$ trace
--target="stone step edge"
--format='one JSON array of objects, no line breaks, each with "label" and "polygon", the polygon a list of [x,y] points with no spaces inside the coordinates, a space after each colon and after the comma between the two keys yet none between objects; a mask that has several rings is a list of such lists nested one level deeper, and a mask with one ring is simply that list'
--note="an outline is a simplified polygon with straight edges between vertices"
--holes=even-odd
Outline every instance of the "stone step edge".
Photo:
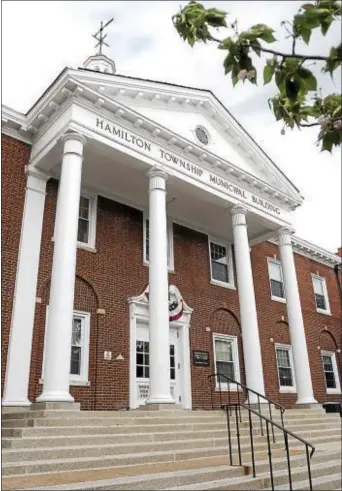
[{"label": "stone step edge", "polygon": [[[149,431],[133,433],[102,433],[85,435],[77,433],[73,435],[59,435],[23,436],[6,436],[2,437],[2,441],[16,441],[14,442],[29,440],[40,442],[47,439],[56,440],[61,440],[67,438],[84,439],[97,437],[99,438],[114,437],[138,436],[141,437],[160,435],[170,435],[185,434],[190,436],[195,433],[198,434],[207,433],[211,431],[220,432],[227,434],[227,430],[224,426],[223,428],[209,429],[193,429],[188,431],[184,430],[174,431],[165,431],[155,432]],[[303,426],[298,436],[303,437],[308,434],[322,433],[322,427],[316,428],[305,429]],[[249,438],[249,428],[243,428],[242,438]],[[325,428],[323,429],[328,433],[336,431],[336,426]],[[253,433],[254,437],[266,438],[265,431],[263,436],[259,433]],[[283,433],[279,430],[278,432],[275,432],[275,436],[279,436]],[[235,433],[231,436],[235,441],[236,437]],[[254,430],[260,431],[259,427]],[[91,428],[97,428],[96,426]]]},{"label": "stone step edge", "polygon": [[[92,449],[98,447],[98,443],[94,445],[70,445],[58,447],[56,450],[61,450],[70,451],[87,448]],[[19,452],[38,451],[42,450],[29,447],[25,448],[17,448],[13,449],[9,448],[5,449],[4,447],[2,450],[3,454],[14,454]],[[183,443],[205,443],[213,438],[200,438],[198,439],[192,439],[180,440],[177,442],[181,445]],[[313,443],[315,446],[320,443],[325,443],[327,437],[335,436],[337,440],[341,436],[334,433],[333,435],[323,435],[320,437],[316,437]],[[126,445],[130,446],[135,442],[126,442],[128,443],[106,444],[101,445],[102,448],[121,448]],[[147,444],[160,445],[165,444],[170,442],[162,440],[163,441],[138,442],[135,446],[146,446]],[[253,436],[261,438],[256,444],[258,447],[266,445],[267,441],[265,436],[257,435]],[[240,441],[247,442],[246,445],[241,445],[242,450],[243,449],[250,447],[249,440],[249,434],[240,438]],[[304,448],[304,444],[301,444],[291,437],[289,442],[292,449],[294,445],[296,446]],[[227,442],[227,452],[228,450],[228,446],[227,435],[220,437],[213,437],[215,441],[223,442]],[[237,447],[237,441],[236,436],[232,436],[232,446],[235,450]],[[282,445],[284,441],[280,440],[277,441],[271,445]],[[176,443],[173,439],[171,443]],[[332,441],[330,437],[328,442]],[[272,448],[278,448],[277,446]]]},{"label": "stone step edge", "polygon": [[[31,488],[19,488],[27,491],[72,490],[76,490],[95,489],[107,486],[134,483],[139,483],[147,481],[151,481],[176,477],[186,476],[190,473],[198,475],[223,471],[239,470],[243,473],[243,467],[250,467],[252,466],[235,466],[224,465],[220,466],[211,467],[196,469],[192,469],[145,474],[100,480],[92,481],[86,481],[74,483],[70,483],[63,485],[55,485]],[[254,478],[251,475],[245,476],[233,476],[227,479],[240,479],[243,477],[250,479],[263,479],[264,475],[270,476],[268,472],[264,472]],[[326,461],[315,465],[315,469],[326,468],[332,467],[334,463]],[[281,476],[287,473],[287,469],[278,469],[273,473]],[[268,460],[264,460],[255,462],[257,467],[268,465]],[[304,467],[292,467],[297,470],[297,474],[301,472]],[[285,459],[274,459],[274,463],[280,462]],[[205,484],[205,482],[194,483],[189,486],[201,484]],[[295,456],[297,461],[304,456]],[[172,489],[183,489],[183,487],[171,488]],[[221,479],[215,482],[221,482]]]},{"label": "stone step edge", "polygon": [[[257,474],[255,478],[251,475],[229,478],[221,480],[202,482],[198,484],[202,485],[201,489],[207,490],[216,488],[216,486],[220,486],[220,490],[226,484],[230,486],[234,484],[249,483],[252,479],[254,484],[259,483],[263,485],[262,487],[254,487],[250,489],[265,489],[265,480],[267,483],[270,479],[270,472],[265,472],[260,474]],[[335,466],[337,462],[326,462],[315,464],[311,464],[311,472],[322,469],[328,469]],[[199,489],[197,483],[180,487],[167,488],[167,491],[174,491],[178,490],[187,491]],[[274,470],[273,475],[274,478],[281,477],[288,474],[288,468],[282,469]],[[300,474],[305,469],[302,467],[294,467],[292,470],[293,483],[295,480],[295,474]],[[318,476],[315,478],[322,477],[323,476]]]},{"label": "stone step edge", "polygon": [[[104,449],[111,448],[121,448],[125,446],[131,446],[134,444],[138,447],[145,447],[149,444],[162,446],[170,442],[164,441],[158,441],[156,442],[153,441],[149,442],[141,442],[137,443],[133,442],[113,444],[104,444],[100,447]],[[46,450],[48,449],[38,449],[27,447],[29,448],[17,448],[13,449],[9,448],[8,449],[2,448],[2,455],[13,455],[23,451],[25,453],[30,452],[37,452]],[[99,444],[94,445],[66,446],[59,447],[49,450],[64,451],[71,451],[98,448]],[[177,443],[181,446],[182,443],[202,443],[204,444],[213,438],[205,438],[203,439],[195,439],[179,440]],[[246,449],[250,448],[249,437],[241,437],[240,441],[244,440],[245,445],[241,443],[241,449]],[[227,436],[222,437],[214,437],[214,442],[219,442],[226,443],[227,451],[228,449]],[[253,446],[256,448],[264,448],[267,443],[266,440],[260,440]],[[235,437],[232,443],[232,448],[237,450],[237,441]],[[296,444],[298,447],[299,443],[292,439],[292,442],[289,441],[291,448]],[[284,443],[278,440],[274,445],[283,445]],[[186,448],[183,450],[191,450],[191,446],[190,448]],[[326,438],[324,435],[320,439]],[[176,443],[173,439],[171,443]],[[7,462],[2,462],[3,466]],[[278,446],[273,448],[275,449],[279,448]]]},{"label": "stone step edge", "polygon": [[[7,479],[22,477],[36,477],[46,475],[50,475],[74,472],[81,472],[85,469],[76,469],[69,471],[51,471],[35,473],[21,474],[12,474],[4,477]],[[204,457],[200,456],[201,457],[194,457],[185,459],[149,462],[149,464],[159,463],[160,464],[164,464],[184,462],[191,462],[202,461]],[[338,450],[320,452],[320,457],[324,458],[323,463],[327,460],[331,461],[331,459],[340,455]],[[95,457],[89,457],[85,459],[79,458],[63,459],[66,461],[76,462],[85,460],[94,461],[103,460],[103,458]],[[225,452],[224,454],[213,455],[209,456],[209,459],[214,459],[226,457],[228,467],[233,468],[240,468],[240,466],[234,465],[229,467],[229,459]],[[300,463],[303,458],[305,457],[303,453],[301,454],[297,454],[291,455],[291,461]],[[131,468],[142,466],[141,462],[136,464],[128,464],[118,465],[117,468]],[[265,466],[268,468],[269,462],[268,460],[256,460],[256,467]],[[283,456],[279,456],[272,459],[274,464],[285,462],[287,457]],[[113,468],[113,466],[111,465],[107,467],[93,468],[94,470],[97,469],[104,470]],[[166,452],[154,452],[153,455],[159,456],[160,454],[164,455]],[[251,462],[246,462],[242,467],[251,467]],[[106,458],[111,461],[111,455]],[[22,466],[28,463],[26,462],[22,462]],[[43,463],[48,461],[39,461]],[[147,454],[139,454],[144,456]],[[191,472],[192,468],[188,470]],[[85,470],[91,470],[90,468]]]},{"label": "stone step edge", "polygon": [[[62,457],[53,459],[41,460],[43,459],[12,462],[2,462],[2,468],[9,467],[46,464],[51,464],[55,463],[57,464],[67,462],[100,461],[112,459],[119,461],[124,459],[133,458],[140,458],[152,456],[160,456],[171,455],[169,456],[180,455],[186,453],[198,454],[210,451],[217,452],[217,455],[226,455],[228,460],[228,455],[226,447],[205,447],[205,449],[198,447],[193,448],[177,450],[176,449],[147,452],[120,454],[114,454],[110,455],[77,457],[68,458]],[[265,447],[255,450],[257,452],[266,452]],[[292,447],[291,450],[301,450],[301,447]],[[247,447],[247,452],[250,453],[250,451]],[[170,460],[174,462],[174,459]]]},{"label": "stone step edge", "polygon": [[[315,490],[317,484],[319,484],[324,483],[322,484],[338,481],[341,483],[341,473],[336,473],[338,474],[333,474],[322,476],[312,478],[312,483]],[[308,485],[308,480],[304,480],[306,481],[296,481],[295,483],[296,487],[293,489],[301,490],[308,489],[309,483]],[[288,491],[288,485],[281,485],[274,487],[275,491]],[[266,488],[262,491],[272,491],[272,488]],[[339,488],[334,488],[337,489],[341,489]]]}]

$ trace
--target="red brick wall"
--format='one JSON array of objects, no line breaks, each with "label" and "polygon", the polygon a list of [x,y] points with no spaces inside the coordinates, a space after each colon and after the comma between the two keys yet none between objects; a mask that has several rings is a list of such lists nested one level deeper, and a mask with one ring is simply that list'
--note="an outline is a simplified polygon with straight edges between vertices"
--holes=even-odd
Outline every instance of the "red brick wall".
[{"label": "red brick wall", "polygon": [[[99,196],[97,214],[96,253],[78,249],[77,256],[77,277],[75,289],[75,309],[91,312],[91,319],[89,375],[90,387],[71,387],[71,392],[84,409],[111,409],[129,405],[129,312],[127,298],[139,294],[148,283],[148,268],[142,264],[143,222],[142,212]],[[174,242],[175,272],[169,274],[169,281],[178,287],[185,300],[193,310],[190,335],[191,349],[209,351],[211,364],[208,368],[191,365],[193,406],[209,408],[211,403],[207,376],[215,370],[212,337],[213,332],[233,335],[238,337],[240,371],[243,383],[245,379],[238,296],[236,291],[210,284],[210,271],[207,236],[174,223]],[[312,374],[315,396],[319,402],[338,400],[340,396],[327,396],[325,388],[319,346],[323,349],[341,349],[340,332],[340,309],[337,288],[333,270],[302,256],[296,254],[295,258]],[[296,400],[295,394],[279,394],[274,343],[290,344],[289,329],[287,323],[286,305],[271,300],[267,267],[267,257],[279,256],[278,247],[267,242],[253,247],[251,253],[265,380],[265,388],[268,396],[287,406],[291,406]],[[50,179],[47,188],[37,293],[42,302],[36,305],[29,397],[33,401],[43,388],[40,383],[46,312],[49,296],[49,288],[53,249],[53,235],[58,182]],[[316,312],[311,275],[318,272],[326,278],[332,315],[328,316]],[[15,270],[5,270],[6,279],[7,317],[10,312]],[[22,207],[18,207],[16,195],[16,216],[20,218],[12,223],[12,236],[19,237]],[[103,361],[104,350],[113,352],[113,361]],[[115,357],[121,353],[125,358],[121,361],[115,361]],[[22,185],[23,191],[18,199],[23,200],[25,176]],[[105,309],[105,315],[97,314],[97,309]],[[3,345],[6,350],[8,330]]]},{"label": "red brick wall", "polygon": [[1,317],[1,371],[2,391],[3,391],[7,357],[7,350],[10,328],[13,298],[14,292],[21,227],[26,185],[25,165],[28,164],[30,153],[30,146],[9,136],[2,134],[2,154],[1,177],[2,210],[1,223],[1,253],[2,269],[1,278],[2,294]]}]

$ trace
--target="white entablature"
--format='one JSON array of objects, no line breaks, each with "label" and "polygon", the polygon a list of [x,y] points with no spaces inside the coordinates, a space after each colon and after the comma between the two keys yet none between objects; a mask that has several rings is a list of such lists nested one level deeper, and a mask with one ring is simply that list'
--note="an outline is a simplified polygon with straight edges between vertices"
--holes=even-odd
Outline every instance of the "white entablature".
[{"label": "white entablature", "polygon": [[[302,198],[297,190],[230,114],[209,91],[179,87],[114,75],[110,75],[82,69],[78,70],[65,69],[48,90],[25,116],[22,116],[23,121],[14,120],[10,116],[11,111],[4,108],[3,115],[6,119],[3,131],[14,136],[15,131],[25,141],[35,143],[63,111],[70,101],[83,100],[92,105],[97,112],[101,110],[102,114],[109,114],[135,128],[150,134],[154,139],[166,141],[169,146],[182,151],[208,167],[216,170],[220,175],[257,192],[259,196],[277,203],[290,211],[301,204]],[[205,146],[196,139],[194,131],[197,125],[206,127],[210,136],[210,143]],[[176,131],[177,120],[188,126]],[[176,121],[171,124],[165,118],[165,114],[169,114],[169,121]]]}]

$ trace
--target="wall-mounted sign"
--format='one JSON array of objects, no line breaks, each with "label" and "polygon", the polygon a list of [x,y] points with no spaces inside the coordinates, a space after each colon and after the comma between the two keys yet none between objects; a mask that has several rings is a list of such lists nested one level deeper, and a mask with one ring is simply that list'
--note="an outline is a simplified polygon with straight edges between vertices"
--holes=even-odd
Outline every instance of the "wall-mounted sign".
[{"label": "wall-mounted sign", "polygon": [[109,135],[114,140],[140,152],[158,161],[168,165],[191,177],[244,202],[262,211],[281,219],[287,219],[287,212],[271,202],[254,195],[253,193],[216,174],[215,172],[202,168],[188,160],[182,158],[174,152],[167,151],[152,142],[125,129],[116,123],[115,125],[103,119],[97,118],[95,124],[97,131]]},{"label": "wall-mounted sign", "polygon": [[210,366],[209,353],[208,351],[197,350],[193,350],[193,364],[197,366]]}]

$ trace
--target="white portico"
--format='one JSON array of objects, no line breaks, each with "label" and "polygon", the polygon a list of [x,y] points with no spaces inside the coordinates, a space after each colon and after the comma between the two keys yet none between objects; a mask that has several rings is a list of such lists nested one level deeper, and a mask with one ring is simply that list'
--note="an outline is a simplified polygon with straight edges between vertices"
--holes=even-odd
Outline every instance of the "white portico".
[{"label": "white portico", "polygon": [[[303,201],[298,191],[210,92],[114,75],[114,64],[101,55],[101,60],[91,57],[83,70],[65,70],[24,118],[8,111],[8,132],[22,130],[32,145],[28,183],[33,172],[44,191],[46,179],[51,176],[60,179],[54,239],[54,250],[46,341],[46,362],[42,392],[37,402],[72,402],[69,387],[70,347],[77,244],[77,221],[81,189],[131,205],[148,213],[150,233],[149,268],[149,319],[150,367],[148,404],[171,404],[175,402],[170,386],[170,328],[167,247],[167,221],[171,220],[234,244],[247,386],[264,395],[264,381],[253,279],[249,250],[251,245],[279,235],[291,336],[298,389],[298,403],[314,403],[309,363],[291,243],[291,211]],[[35,244],[29,240],[31,215],[44,216],[44,199],[30,200],[32,190],[28,185],[16,286],[16,291],[26,293],[16,297],[13,312],[3,405],[30,405],[27,397],[35,302],[41,228],[35,223]],[[182,376],[184,406],[191,408],[189,337],[192,310],[188,308],[179,331],[182,337],[180,352],[185,366]],[[131,346],[133,351],[137,325],[131,322]],[[29,279],[25,273],[23,258],[30,257]],[[140,305],[140,299],[130,300],[130,306]],[[25,348],[19,341],[25,330]],[[132,381],[131,402],[136,405]]]}]

